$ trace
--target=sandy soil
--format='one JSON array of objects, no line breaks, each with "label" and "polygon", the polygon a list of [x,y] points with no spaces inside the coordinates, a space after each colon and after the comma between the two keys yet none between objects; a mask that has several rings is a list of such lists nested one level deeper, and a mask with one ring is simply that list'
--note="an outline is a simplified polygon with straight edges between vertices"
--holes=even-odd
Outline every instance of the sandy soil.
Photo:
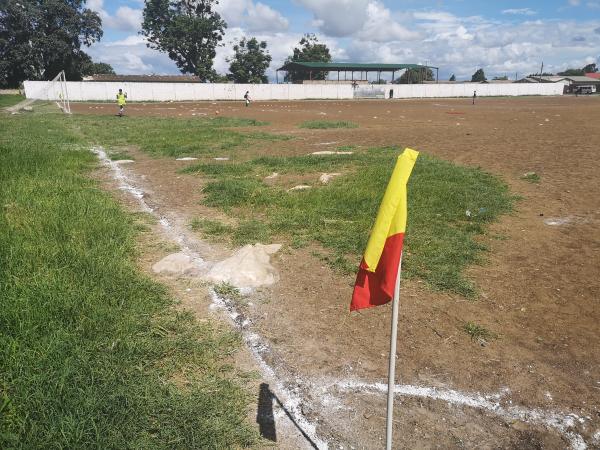
[{"label": "sandy soil", "polygon": [[[303,154],[344,145],[372,146],[393,145],[406,146],[465,165],[478,166],[503,178],[520,199],[515,212],[493,225],[482,241],[490,248],[486,264],[469,268],[468,275],[481,291],[475,302],[454,295],[432,292],[417,280],[403,282],[398,343],[398,383],[406,387],[436,387],[441,394],[456,390],[456,399],[408,390],[399,396],[395,411],[395,435],[398,448],[577,448],[600,448],[600,190],[597,155],[600,148],[600,98],[558,98],[481,98],[474,107],[468,100],[255,102],[247,109],[240,103],[128,104],[127,114],[194,117],[221,115],[267,120],[271,125],[260,130],[296,136],[294,140],[249,148],[248,154]],[[274,258],[282,279],[274,288],[256,293],[251,307],[244,308],[254,330],[269,342],[268,360],[304,395],[303,413],[316,424],[319,436],[331,444],[354,448],[380,448],[385,426],[385,394],[374,389],[373,383],[386,381],[390,310],[387,306],[352,314],[348,311],[353,279],[336,275],[311,254],[310,249],[294,250],[287,248]],[[228,218],[200,204],[202,178],[178,174],[176,170],[188,163],[149,158],[135,150],[136,163],[131,167],[155,205],[184,223],[192,217]],[[360,128],[339,130],[307,130],[296,127],[303,120],[354,120]],[[471,340],[459,327],[472,320],[500,336],[485,345]],[[74,113],[113,114],[114,105],[73,104]],[[496,409],[464,402],[478,393],[490,395]],[[531,170],[540,175],[542,181],[535,185],[520,178]],[[207,259],[219,259],[227,250],[206,247]]]}]

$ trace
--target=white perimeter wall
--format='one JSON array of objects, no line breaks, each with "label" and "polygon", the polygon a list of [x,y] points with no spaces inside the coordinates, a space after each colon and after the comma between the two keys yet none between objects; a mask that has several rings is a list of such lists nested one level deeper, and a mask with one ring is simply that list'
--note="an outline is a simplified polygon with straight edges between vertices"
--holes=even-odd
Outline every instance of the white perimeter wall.
[{"label": "white perimeter wall", "polygon": [[393,98],[431,98],[472,97],[475,90],[478,97],[493,96],[514,96],[537,95],[548,96],[563,95],[564,84],[558,83],[521,83],[499,84],[462,83],[458,84],[434,84],[400,85],[386,86],[386,98],[389,98],[389,90],[393,89]]},{"label": "white perimeter wall", "polygon": [[[245,92],[249,90],[252,100],[345,99],[353,99],[354,91],[351,85],[341,84],[209,84],[199,83],[139,83],[97,82],[67,82],[68,98],[72,101],[113,101],[119,88],[127,92],[129,101],[151,101],[222,100],[242,100]],[[361,85],[360,90],[364,92],[370,88],[379,92],[384,91],[387,99],[392,88],[394,98],[425,98],[472,97],[474,90],[481,97],[490,96],[563,95],[563,83],[529,83],[495,84],[461,83],[454,84],[378,85],[367,86]],[[60,86],[49,82],[37,81],[24,81],[26,98],[45,100],[58,100],[60,95]]]},{"label": "white perimeter wall", "polygon": [[[315,84],[311,85],[295,84],[215,84],[193,83],[166,83],[66,82],[69,101],[114,101],[119,88],[128,94],[128,101],[161,101],[210,100],[242,100],[246,91],[250,91],[251,100],[286,100],[309,99],[353,99],[353,88],[349,85]],[[60,85],[47,82],[31,81],[24,81],[26,98],[45,100],[58,100],[60,95]]]}]

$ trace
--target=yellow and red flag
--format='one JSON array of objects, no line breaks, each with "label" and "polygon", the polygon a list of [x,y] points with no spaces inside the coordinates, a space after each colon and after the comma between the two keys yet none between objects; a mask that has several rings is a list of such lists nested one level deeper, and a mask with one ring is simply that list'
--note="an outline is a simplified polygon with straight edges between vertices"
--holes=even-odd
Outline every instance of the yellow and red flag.
[{"label": "yellow and red flag", "polygon": [[385,193],[360,266],[355,285],[351,305],[351,311],[367,308],[387,303],[393,298],[402,252],[403,243],[407,219],[407,183],[419,153],[414,150],[406,148],[398,159]]}]

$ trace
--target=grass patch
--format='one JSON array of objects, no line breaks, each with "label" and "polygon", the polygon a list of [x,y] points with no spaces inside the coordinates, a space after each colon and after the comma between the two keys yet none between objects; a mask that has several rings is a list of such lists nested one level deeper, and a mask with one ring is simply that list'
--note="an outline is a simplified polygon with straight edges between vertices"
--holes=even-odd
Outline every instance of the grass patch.
[{"label": "grass patch", "polygon": [[108,157],[113,161],[129,160],[133,160],[134,158],[126,151],[109,151],[108,153]]},{"label": "grass patch", "polygon": [[[136,271],[134,224],[142,218],[124,213],[114,200],[85,175],[97,163],[92,154],[75,144],[85,144],[77,127],[83,125],[78,119],[57,114],[4,117],[0,124],[0,299],[0,448],[122,448],[175,449],[238,448],[255,445],[258,438],[245,418],[249,398],[230,365],[232,355],[240,345],[239,335],[212,322],[197,323],[189,314],[178,313],[164,288]],[[137,130],[134,135],[141,136],[144,130]]]},{"label": "grass patch", "polygon": [[480,340],[489,341],[498,337],[496,334],[481,326],[473,322],[467,322],[462,326],[462,330],[466,332],[470,336],[472,340]]},{"label": "grass patch", "polygon": [[254,159],[246,164],[256,168],[262,174],[271,173],[275,171],[279,173],[290,173],[301,174],[313,172],[325,172],[344,167],[351,167],[351,163],[360,159],[353,155],[308,155],[289,158],[291,157],[273,157],[267,156]]},{"label": "grass patch", "polygon": [[221,222],[208,219],[202,219],[194,218],[190,224],[191,229],[195,231],[201,231],[205,235],[212,237],[221,237],[226,235],[232,231],[232,227],[226,225]]},{"label": "grass patch", "polygon": [[213,289],[219,297],[224,298],[235,301],[238,301],[242,299],[242,295],[239,289],[227,282],[224,282],[217,285],[213,286]]},{"label": "grass patch", "polygon": [[214,241],[222,241],[226,240],[236,246],[259,243],[266,243],[270,238],[270,231],[266,225],[262,222],[254,219],[248,220],[243,220],[236,226],[225,225],[221,222],[208,219],[201,219],[195,218],[190,222],[190,226],[194,231],[198,231],[204,236]]},{"label": "grass patch", "polygon": [[3,108],[12,106],[26,99],[25,98],[25,97],[21,95],[15,94],[8,94],[4,95],[0,95],[0,108]]},{"label": "grass patch", "polygon": [[228,117],[221,116],[216,118],[208,119],[212,126],[223,127],[244,127],[265,126],[270,124],[264,121],[260,121],[255,119]]},{"label": "grass patch", "polygon": [[[229,167],[226,171],[215,173],[212,169],[202,169],[207,174],[213,171],[214,179],[207,184],[204,190],[206,204],[249,219],[261,220],[260,225],[255,224],[255,235],[287,239],[294,246],[301,247],[312,241],[332,251],[327,261],[337,270],[348,273],[358,265],[394,163],[398,149],[377,148],[345,157],[324,158],[312,156],[290,157],[261,157],[242,163],[243,171]],[[511,210],[513,199],[504,183],[481,170],[459,166],[421,154],[409,183],[409,215],[404,272],[407,277],[419,277],[435,289],[451,291],[467,296],[475,295],[475,288],[463,275],[464,268],[480,260],[484,247],[476,238],[484,233],[488,224],[502,214]],[[274,172],[285,173],[314,173],[316,181],[319,171],[339,169],[346,174],[325,187],[317,185],[307,191],[287,192],[283,187],[267,186],[256,175]],[[245,243],[251,239],[240,239]]]},{"label": "grass patch", "polygon": [[253,219],[242,221],[235,229],[232,236],[233,244],[238,246],[242,245],[260,243],[267,243],[270,238],[270,231],[267,225],[263,221]]},{"label": "grass patch", "polygon": [[315,120],[302,122],[299,126],[300,128],[313,129],[324,129],[347,128],[358,128],[358,125],[355,123],[347,121],[337,121]]},{"label": "grass patch", "polygon": [[531,183],[538,184],[541,180],[540,176],[537,173],[533,172],[528,172],[521,177],[521,179],[525,180]]},{"label": "grass patch", "polygon": [[266,133],[243,133],[231,127],[258,127],[266,123],[250,119],[241,119],[224,117],[201,119],[166,118],[154,117],[127,117],[119,119],[112,116],[81,116],[69,117],[72,126],[77,127],[90,142],[107,147],[126,147],[132,145],[153,156],[175,157],[190,156],[197,157],[206,156],[211,157],[235,154],[241,146],[246,146],[260,140],[276,140],[280,137]]}]

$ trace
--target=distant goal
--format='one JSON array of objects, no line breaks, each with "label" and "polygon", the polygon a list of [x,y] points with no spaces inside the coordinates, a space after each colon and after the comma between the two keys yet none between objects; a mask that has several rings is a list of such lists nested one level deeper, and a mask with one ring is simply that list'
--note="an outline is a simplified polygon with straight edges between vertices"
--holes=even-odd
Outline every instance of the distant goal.
[{"label": "distant goal", "polygon": [[67,114],[71,114],[70,105],[67,88],[65,72],[63,70],[50,81],[48,86],[47,93],[49,101],[55,101],[57,105],[63,112]]}]

